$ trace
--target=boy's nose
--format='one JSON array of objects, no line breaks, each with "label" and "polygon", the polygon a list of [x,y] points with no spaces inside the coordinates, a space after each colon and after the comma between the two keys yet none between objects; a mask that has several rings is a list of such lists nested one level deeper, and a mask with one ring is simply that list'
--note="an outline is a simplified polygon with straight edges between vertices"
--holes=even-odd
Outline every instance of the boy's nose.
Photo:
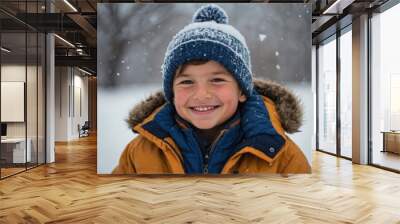
[{"label": "boy's nose", "polygon": [[198,86],[200,87],[196,88],[196,92],[195,93],[194,98],[200,100],[207,99],[211,98],[212,95],[210,91],[207,87],[203,86]]}]

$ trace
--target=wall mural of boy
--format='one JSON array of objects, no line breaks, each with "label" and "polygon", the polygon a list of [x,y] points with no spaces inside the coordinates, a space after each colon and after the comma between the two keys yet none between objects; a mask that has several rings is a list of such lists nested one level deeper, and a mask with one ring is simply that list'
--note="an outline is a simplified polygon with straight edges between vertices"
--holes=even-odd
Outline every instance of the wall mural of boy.
[{"label": "wall mural of boy", "polygon": [[252,173],[311,173],[311,168],[302,151],[287,134],[299,131],[302,121],[303,111],[299,99],[284,87],[274,82],[254,79],[249,49],[244,36],[234,27],[230,25],[227,13],[219,5],[212,4],[202,6],[194,13],[192,22],[177,33],[168,46],[162,66],[163,91],[154,94],[134,107],[130,114],[128,122],[133,131],[138,134],[123,150],[118,164],[113,170],[112,174],[211,174]]}]

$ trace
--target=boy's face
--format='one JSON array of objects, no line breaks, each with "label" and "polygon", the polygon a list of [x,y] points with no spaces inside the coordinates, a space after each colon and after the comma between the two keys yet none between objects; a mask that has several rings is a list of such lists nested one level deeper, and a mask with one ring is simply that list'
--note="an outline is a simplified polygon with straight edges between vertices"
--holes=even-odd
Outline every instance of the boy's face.
[{"label": "boy's face", "polygon": [[244,102],[246,97],[241,91],[234,77],[221,65],[217,62],[213,61],[209,61],[200,65],[195,65],[187,64],[184,68],[174,79],[173,83],[174,103],[177,113],[183,118],[191,123],[196,127],[200,129],[210,129],[228,120],[236,111],[239,102]]}]

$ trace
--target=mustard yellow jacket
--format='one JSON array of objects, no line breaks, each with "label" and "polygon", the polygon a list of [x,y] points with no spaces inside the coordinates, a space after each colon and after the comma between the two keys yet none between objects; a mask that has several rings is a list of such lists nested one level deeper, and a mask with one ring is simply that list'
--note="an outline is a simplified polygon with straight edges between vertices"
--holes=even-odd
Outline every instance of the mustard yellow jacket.
[{"label": "mustard yellow jacket", "polygon": [[[277,133],[283,138],[284,142],[280,149],[266,153],[256,147],[247,145],[236,151],[233,155],[229,157],[222,169],[221,174],[242,173],[311,173],[311,168],[303,153],[300,149],[284,132],[292,133],[298,131],[302,121],[302,110],[299,100],[290,91],[276,83],[270,81],[256,80],[254,82],[255,89],[262,97],[264,105],[268,112],[270,122]],[[160,136],[149,131],[145,126],[150,124],[154,120],[156,115],[163,107],[165,103],[162,93],[158,92],[136,106],[131,112],[128,121],[133,131],[139,134],[126,147],[120,157],[119,164],[113,170],[112,174],[185,174],[185,169],[183,163],[183,157],[180,149],[177,144],[171,136]]]}]

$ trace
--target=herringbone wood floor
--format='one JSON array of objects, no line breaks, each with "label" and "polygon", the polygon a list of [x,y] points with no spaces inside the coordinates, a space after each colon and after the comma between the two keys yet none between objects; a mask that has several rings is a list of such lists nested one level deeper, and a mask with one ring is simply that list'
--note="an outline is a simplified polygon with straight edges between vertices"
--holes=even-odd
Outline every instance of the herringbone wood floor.
[{"label": "herringbone wood floor", "polygon": [[163,177],[97,176],[96,171],[96,139],[92,137],[65,144],[56,144],[56,163],[40,167],[4,180],[0,181],[0,223],[179,223],[374,223],[400,223],[400,175],[372,167],[355,165],[348,161],[317,152],[313,155],[313,175],[297,175],[286,177],[274,175],[266,175],[231,177],[185,177]]}]

